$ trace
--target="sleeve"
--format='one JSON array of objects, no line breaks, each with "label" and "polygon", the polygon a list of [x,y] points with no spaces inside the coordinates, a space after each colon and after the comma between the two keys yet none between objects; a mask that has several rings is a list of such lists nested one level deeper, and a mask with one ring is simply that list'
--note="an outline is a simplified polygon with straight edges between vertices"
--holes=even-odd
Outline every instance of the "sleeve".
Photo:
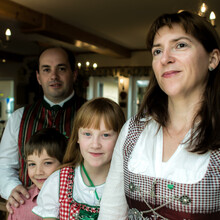
[{"label": "sleeve", "polygon": [[21,108],[17,110],[9,117],[9,118],[7,123],[1,140],[0,149],[0,176],[5,178],[0,178],[0,196],[7,200],[10,195],[12,190],[18,185],[22,184],[19,180],[19,176],[18,171],[20,167],[19,165],[18,150],[18,135],[22,116],[24,109],[25,108]]},{"label": "sleeve", "polygon": [[127,215],[128,207],[124,191],[123,165],[123,145],[127,134],[129,122],[127,122],[123,127],[118,138],[114,151],[108,176],[106,182],[100,206],[100,211],[98,220],[123,220],[127,219]]},{"label": "sleeve", "polygon": [[37,199],[37,206],[35,206],[32,210],[33,213],[41,217],[42,218],[58,218],[59,220],[59,205],[60,207],[59,200],[59,190],[60,174],[60,170],[56,171],[48,177],[48,178],[44,183],[42,189],[41,189]]}]

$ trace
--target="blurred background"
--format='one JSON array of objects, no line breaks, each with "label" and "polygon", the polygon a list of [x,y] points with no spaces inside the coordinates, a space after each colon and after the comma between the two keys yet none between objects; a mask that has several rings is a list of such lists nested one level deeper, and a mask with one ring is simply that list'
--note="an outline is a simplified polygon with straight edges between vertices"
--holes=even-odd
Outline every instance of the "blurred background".
[{"label": "blurred background", "polygon": [[128,118],[136,113],[142,100],[144,92],[148,84],[148,78],[151,71],[151,57],[146,50],[145,42],[148,29],[155,18],[164,13],[169,13],[176,12],[180,10],[189,10],[199,14],[207,18],[220,34],[220,2],[216,0],[199,1],[201,0],[156,0],[152,1],[148,0],[61,0],[0,0],[0,134],[4,128],[5,123],[12,112],[17,108],[33,102],[37,98],[42,95],[36,79],[36,62],[39,52],[43,49],[50,46],[62,46],[74,52],[77,62],[78,80],[75,86],[78,93],[88,99],[99,96],[109,97],[119,103]]}]

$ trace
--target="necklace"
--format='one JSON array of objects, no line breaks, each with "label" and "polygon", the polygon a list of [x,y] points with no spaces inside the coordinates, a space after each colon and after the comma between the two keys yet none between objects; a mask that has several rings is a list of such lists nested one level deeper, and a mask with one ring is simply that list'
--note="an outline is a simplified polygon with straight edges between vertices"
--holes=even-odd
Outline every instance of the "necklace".
[{"label": "necklace", "polygon": [[96,190],[95,186],[89,176],[85,168],[83,162],[82,164],[82,168],[90,184],[90,186],[91,186],[95,188],[95,195],[98,201],[100,201],[100,199]]}]

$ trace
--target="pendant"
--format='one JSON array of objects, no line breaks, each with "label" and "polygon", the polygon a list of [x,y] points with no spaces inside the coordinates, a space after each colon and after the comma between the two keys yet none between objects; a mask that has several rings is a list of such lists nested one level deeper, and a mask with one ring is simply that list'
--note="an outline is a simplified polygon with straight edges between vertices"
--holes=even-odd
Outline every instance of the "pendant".
[{"label": "pendant", "polygon": [[135,208],[131,208],[133,209],[129,209],[128,214],[128,220],[142,220],[142,216],[141,212],[140,212]]},{"label": "pendant", "polygon": [[134,183],[131,182],[129,185],[129,190],[132,192],[136,191],[140,191],[140,187],[139,186],[135,186]]},{"label": "pendant", "polygon": [[173,184],[169,184],[166,186],[170,189],[173,189],[174,187],[174,185]]},{"label": "pendant", "polygon": [[133,185],[135,184],[131,182],[129,185],[129,190],[132,192],[134,192],[136,189],[135,185]]},{"label": "pendant", "polygon": [[186,195],[184,195],[179,198],[180,202],[184,205],[189,205],[187,204],[191,203],[191,199]]}]

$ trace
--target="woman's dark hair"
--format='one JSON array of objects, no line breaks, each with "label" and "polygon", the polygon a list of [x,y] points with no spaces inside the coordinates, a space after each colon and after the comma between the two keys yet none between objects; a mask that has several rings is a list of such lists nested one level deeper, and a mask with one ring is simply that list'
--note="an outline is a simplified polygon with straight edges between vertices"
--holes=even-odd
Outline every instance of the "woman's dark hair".
[{"label": "woman's dark hair", "polygon": [[54,128],[44,128],[34,133],[26,144],[24,149],[25,157],[27,160],[27,156],[37,153],[39,156],[45,148],[47,154],[51,157],[56,158],[61,164],[65,153],[67,144],[67,140],[66,137],[57,130]]},{"label": "woman's dark hair", "polygon": [[[193,123],[194,131],[188,141],[189,145],[189,149],[191,152],[204,153],[210,150],[218,149],[220,145],[220,64],[212,71],[209,72],[206,86],[201,103],[201,107],[194,119]],[[182,26],[186,33],[190,34],[200,42],[208,53],[212,52],[215,49],[220,49],[220,42],[219,37],[214,27],[204,18],[190,12],[184,11],[183,12],[171,14],[165,14],[156,19],[150,28],[147,38],[147,49],[151,52],[155,36],[161,27],[166,26],[172,28],[173,24],[178,24]],[[168,108],[168,97],[160,88],[153,73],[150,78],[150,82],[140,109],[137,115],[137,120],[144,116],[148,117],[150,116],[162,126],[165,127],[169,119]],[[199,117],[201,120],[199,125],[195,127],[195,120]]]}]

